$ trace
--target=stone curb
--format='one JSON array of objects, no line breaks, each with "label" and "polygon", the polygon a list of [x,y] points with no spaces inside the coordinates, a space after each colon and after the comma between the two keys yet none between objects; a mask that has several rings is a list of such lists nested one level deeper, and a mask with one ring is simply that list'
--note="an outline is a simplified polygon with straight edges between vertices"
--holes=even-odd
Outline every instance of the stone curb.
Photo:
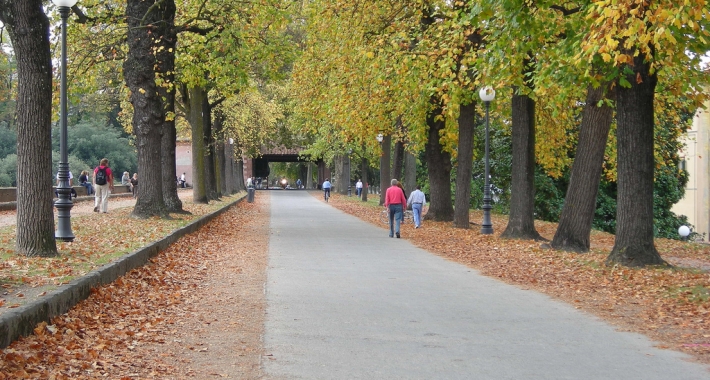
[{"label": "stone curb", "polygon": [[220,209],[206,215],[175,231],[163,238],[124,256],[62,286],[39,299],[22,306],[14,310],[3,313],[0,317],[0,349],[4,348],[20,337],[32,334],[37,324],[41,322],[50,322],[51,318],[65,313],[78,303],[88,297],[92,288],[111,283],[131,270],[141,266],[180,238],[199,229],[246,198],[245,195]]}]

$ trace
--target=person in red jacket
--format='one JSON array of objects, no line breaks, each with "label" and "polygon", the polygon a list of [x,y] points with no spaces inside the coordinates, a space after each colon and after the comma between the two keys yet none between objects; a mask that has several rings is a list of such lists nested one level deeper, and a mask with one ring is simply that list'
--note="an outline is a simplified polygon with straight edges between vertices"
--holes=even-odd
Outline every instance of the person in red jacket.
[{"label": "person in red jacket", "polygon": [[108,166],[109,162],[108,158],[103,158],[100,162],[99,166],[94,169],[93,183],[95,191],[95,203],[94,212],[108,213],[108,200],[110,192],[112,192],[114,188],[113,181],[113,175],[111,170]]},{"label": "person in red jacket", "polygon": [[395,178],[391,180],[391,185],[387,190],[385,196],[385,207],[388,211],[390,232],[389,233],[389,238],[395,236],[400,239],[400,225],[403,215],[404,208],[406,205],[407,201],[402,190],[397,186],[398,182]]}]

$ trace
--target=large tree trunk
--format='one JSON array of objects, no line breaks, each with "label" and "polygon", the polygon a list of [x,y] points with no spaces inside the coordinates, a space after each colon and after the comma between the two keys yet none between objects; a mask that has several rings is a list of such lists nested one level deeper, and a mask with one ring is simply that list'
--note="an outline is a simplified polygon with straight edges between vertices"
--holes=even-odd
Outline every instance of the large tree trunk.
[{"label": "large tree trunk", "polygon": [[[16,111],[18,136],[17,143],[17,197],[16,252],[21,255],[48,257],[57,256],[57,251],[55,239],[52,197],[50,191],[52,184],[49,173],[53,172],[51,162],[52,68],[49,37],[49,22],[44,12],[42,1],[36,0],[25,0],[21,1],[3,0],[0,4],[0,20],[7,27],[17,61],[17,86]],[[24,181],[20,179],[39,179]]]},{"label": "large tree trunk", "polygon": [[244,182],[244,160],[240,160],[235,162],[235,168],[236,166],[235,175],[235,191],[239,192],[240,191],[246,191],[246,186]]},{"label": "large tree trunk", "polygon": [[223,144],[224,146],[224,156],[223,154],[224,166],[223,165],[224,184],[223,191],[225,195],[229,195],[234,193],[235,185],[235,180],[234,175],[235,171],[233,151],[233,144],[230,144],[228,141]]},{"label": "large tree trunk", "polygon": [[392,170],[391,174],[392,178],[395,178],[402,182],[403,176],[402,177],[404,162],[404,145],[403,141],[396,141],[394,145],[393,154]]},{"label": "large tree trunk", "polygon": [[212,132],[213,128],[212,121],[212,107],[209,102],[208,91],[205,91],[203,99],[202,109],[203,125],[203,136],[206,149],[206,155],[204,163],[205,173],[205,188],[207,196],[209,200],[215,200],[219,199],[217,192],[216,163],[215,141]]},{"label": "large tree trunk", "polygon": [[309,190],[314,188],[313,183],[313,164],[312,162],[308,162],[307,167],[307,177],[305,182],[306,188],[306,189],[310,189]]},{"label": "large tree trunk", "polygon": [[383,136],[383,141],[381,142],[382,154],[380,158],[380,196],[379,205],[382,206],[384,205],[385,197],[387,188],[389,188],[391,183],[390,162],[391,160],[391,136]]},{"label": "large tree trunk", "polygon": [[174,23],[176,8],[173,0],[166,0],[163,9],[163,22],[158,25],[160,30],[158,43],[160,47],[156,53],[157,63],[157,71],[163,80],[163,84],[157,87],[159,95],[163,101],[165,117],[162,128],[163,132],[161,143],[162,183],[163,200],[168,212],[187,213],[183,208],[183,204],[178,195],[176,176],[176,138],[177,134],[175,124],[175,52],[177,41],[177,36],[174,30]]},{"label": "large tree trunk", "polygon": [[501,237],[516,239],[542,239],[534,225],[534,181],[535,159],[535,102],[528,96],[514,93],[512,100],[512,163],[511,196],[509,222]]},{"label": "large tree trunk", "polygon": [[[623,68],[630,71],[626,78],[630,84],[630,88],[617,85],[617,141],[618,163],[617,224],[615,244],[607,259],[607,263],[617,263],[631,267],[639,267],[656,264],[666,264],[654,246],[653,224],[654,152],[654,99],[657,76],[650,73],[650,65],[644,61],[644,53],[634,57],[634,65]],[[635,52],[629,52],[631,57]]]},{"label": "large tree trunk", "polygon": [[156,51],[158,47],[155,41],[160,39],[158,25],[161,21],[165,2],[158,3],[154,0],[127,0],[126,15],[128,22],[128,32],[127,39],[129,50],[123,68],[126,83],[131,92],[129,99],[134,109],[132,122],[135,135],[140,177],[136,203],[132,215],[142,218],[157,216],[164,217],[169,214],[163,200],[162,181],[162,162],[161,149],[162,129],[165,118],[162,102],[155,81]]},{"label": "large tree trunk", "polygon": [[473,162],[473,140],[476,118],[476,103],[473,102],[467,105],[461,105],[458,122],[459,126],[458,155],[456,177],[456,192],[454,214],[454,227],[467,229],[470,225],[469,220],[469,210],[471,191],[471,185]]},{"label": "large tree trunk", "polygon": [[200,87],[189,88],[189,112],[188,116],[192,134],[192,157],[193,191],[193,202],[204,204],[208,203],[205,173],[205,163],[207,159],[207,149],[204,138],[204,130],[202,112],[203,102],[206,96],[205,91]]},{"label": "large tree trunk", "polygon": [[215,111],[214,122],[214,136],[217,136],[219,141],[213,141],[214,151],[215,173],[216,193],[218,198],[221,198],[223,194],[227,194],[225,180],[226,175],[225,170],[226,161],[225,156],[225,148],[223,128],[224,114],[218,111]]},{"label": "large tree trunk", "polygon": [[416,170],[416,157],[412,153],[405,151],[405,160],[404,164],[405,170],[404,176],[405,182],[404,187],[407,193],[407,194],[411,194],[412,191],[414,191],[417,185]]},{"label": "large tree trunk", "polygon": [[450,154],[444,151],[440,143],[440,132],[445,126],[445,120],[436,120],[436,116],[441,113],[441,108],[437,107],[427,116],[428,132],[428,139],[425,150],[429,180],[430,192],[430,206],[427,213],[423,218],[427,220],[444,221],[452,221],[454,212],[452,202],[450,178],[452,168]]},{"label": "large tree trunk", "polygon": [[367,202],[367,198],[368,190],[367,186],[368,182],[368,175],[369,165],[368,161],[366,157],[363,157],[361,163],[361,180],[363,184],[363,190],[362,188],[361,198],[362,202]]},{"label": "large tree trunk", "polygon": [[590,235],[595,213],[597,195],[601,176],[605,150],[613,115],[613,109],[605,103],[601,106],[597,106],[599,101],[606,98],[607,87],[603,86],[596,88],[589,86],[579,134],[579,140],[572,169],[571,176],[557,230],[551,244],[552,248],[575,252],[588,252],[590,248]]}]

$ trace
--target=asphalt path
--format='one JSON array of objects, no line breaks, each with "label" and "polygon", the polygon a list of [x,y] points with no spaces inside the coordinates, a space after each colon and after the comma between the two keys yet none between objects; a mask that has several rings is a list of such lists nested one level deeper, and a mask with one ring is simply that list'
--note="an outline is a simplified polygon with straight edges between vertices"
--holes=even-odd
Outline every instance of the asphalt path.
[{"label": "asphalt path", "polygon": [[655,348],[654,343],[642,335],[619,331],[603,321],[540,293],[515,287],[481,275],[468,267],[448,261],[412,245],[405,239],[389,239],[387,230],[369,224],[329,206],[303,191],[271,191],[271,218],[265,335],[267,359],[264,364],[265,372],[272,378],[299,379],[664,379],[710,379],[710,373],[705,366],[690,361],[690,357],[678,352]]}]

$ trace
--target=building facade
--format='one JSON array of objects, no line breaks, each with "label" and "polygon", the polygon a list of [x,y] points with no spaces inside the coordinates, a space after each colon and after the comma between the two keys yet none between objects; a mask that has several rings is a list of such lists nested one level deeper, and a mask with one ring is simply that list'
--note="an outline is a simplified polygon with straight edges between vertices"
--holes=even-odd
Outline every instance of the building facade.
[{"label": "building facade", "polygon": [[674,213],[687,216],[689,223],[694,226],[693,231],[703,236],[703,240],[707,242],[710,236],[710,100],[705,105],[705,109],[699,109],[694,117],[691,129],[687,131],[685,138],[685,148],[681,153],[681,163],[689,173],[689,180],[686,186],[684,198],[671,208]]}]

